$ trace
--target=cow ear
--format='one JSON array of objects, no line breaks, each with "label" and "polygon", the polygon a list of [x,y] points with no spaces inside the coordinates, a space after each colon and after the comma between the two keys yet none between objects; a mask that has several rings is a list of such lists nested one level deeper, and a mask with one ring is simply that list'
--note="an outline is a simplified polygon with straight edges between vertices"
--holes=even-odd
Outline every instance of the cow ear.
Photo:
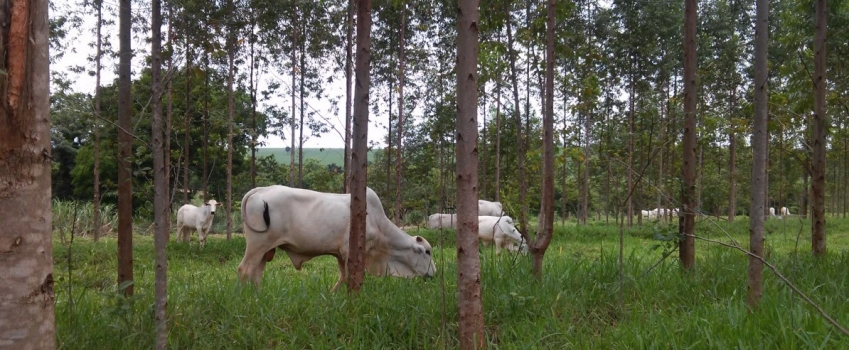
[{"label": "cow ear", "polygon": [[424,239],[420,236],[416,236],[416,242],[421,243],[423,240]]}]

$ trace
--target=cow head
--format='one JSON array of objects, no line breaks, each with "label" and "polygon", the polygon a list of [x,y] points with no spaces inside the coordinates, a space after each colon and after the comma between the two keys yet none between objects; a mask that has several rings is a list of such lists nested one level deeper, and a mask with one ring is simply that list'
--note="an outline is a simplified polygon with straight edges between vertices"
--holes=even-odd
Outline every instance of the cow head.
[{"label": "cow head", "polygon": [[383,259],[373,260],[371,265],[367,265],[369,268],[369,272],[375,275],[384,275],[398,277],[434,277],[436,269],[433,259],[433,253],[432,248],[428,241],[420,236],[409,237],[409,244],[401,249],[393,249],[385,261],[379,261]]},{"label": "cow head", "polygon": [[210,208],[210,214],[214,215],[215,213],[217,204],[219,204],[216,200],[212,199],[204,203],[205,206],[209,206]]}]

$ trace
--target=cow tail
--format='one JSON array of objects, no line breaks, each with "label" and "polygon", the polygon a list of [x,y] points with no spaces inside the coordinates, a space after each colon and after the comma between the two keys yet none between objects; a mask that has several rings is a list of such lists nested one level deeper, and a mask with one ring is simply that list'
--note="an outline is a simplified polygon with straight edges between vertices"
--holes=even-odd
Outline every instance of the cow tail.
[{"label": "cow tail", "polygon": [[263,224],[254,220],[253,221],[251,215],[255,215],[256,208],[253,204],[254,212],[250,213],[247,211],[249,210],[248,206],[258,199],[253,199],[252,196],[257,193],[257,188],[248,192],[244,197],[241,204],[241,209],[243,221],[246,230],[249,229],[254,232],[264,232],[268,230],[270,226],[270,215],[268,203],[264,200],[262,200],[263,206],[262,215],[263,223],[266,225],[262,228],[255,227]]},{"label": "cow tail", "polygon": [[264,207],[263,214],[263,218],[266,225],[266,227],[270,227],[270,216],[268,203],[265,201],[263,201]]}]

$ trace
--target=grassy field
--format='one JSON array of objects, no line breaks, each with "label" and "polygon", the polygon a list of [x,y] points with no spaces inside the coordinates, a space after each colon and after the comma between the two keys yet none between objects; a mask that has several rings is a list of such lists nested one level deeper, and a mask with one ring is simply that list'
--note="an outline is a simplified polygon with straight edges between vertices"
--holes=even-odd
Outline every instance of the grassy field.
[{"label": "grassy field", "polygon": [[[342,166],[344,162],[344,149],[340,148],[304,148],[304,159],[318,159],[323,165],[334,164]],[[288,164],[290,160],[290,156],[285,148],[257,148],[257,157],[263,157],[269,155],[273,155],[278,163],[283,164]],[[373,161],[374,155],[374,151],[368,153],[368,160]],[[298,155],[296,152],[296,160]]]},{"label": "grassy field", "polygon": [[[624,284],[619,284],[618,255],[619,227],[597,222],[579,227],[567,222],[565,226],[558,225],[544,264],[544,277],[540,282],[529,275],[530,257],[506,254],[496,258],[491,248],[482,248],[482,283],[487,340],[491,348],[504,349],[682,349],[848,349],[849,339],[837,331],[771,273],[765,270],[765,291],[761,309],[751,313],[745,305],[747,258],[739,252],[706,241],[697,241],[697,266],[692,273],[683,273],[663,237],[671,227],[653,224],[624,231]],[[168,244],[169,343],[175,349],[457,349],[456,282],[454,232],[410,229],[412,234],[422,234],[433,244],[438,272],[433,280],[367,277],[361,295],[328,292],[338,276],[334,258],[318,257],[296,272],[283,253],[268,264],[261,289],[237,283],[236,268],[243,256],[244,240],[239,234],[229,242],[220,235],[213,236],[203,250],[198,247],[195,236],[189,245],[172,242]],[[54,242],[56,286],[56,317],[59,349],[145,349],[154,347],[153,302],[153,239],[142,235],[134,237],[136,295],[129,300],[119,296],[113,282],[116,275],[116,238],[108,237],[97,243],[79,236],[71,247],[57,237]],[[818,261],[810,257],[810,227],[798,219],[767,221],[766,256],[792,281],[844,326],[849,324],[849,220],[828,219],[828,257]],[[747,221],[742,218],[733,223],[704,220],[697,224],[697,236],[747,245]]]}]

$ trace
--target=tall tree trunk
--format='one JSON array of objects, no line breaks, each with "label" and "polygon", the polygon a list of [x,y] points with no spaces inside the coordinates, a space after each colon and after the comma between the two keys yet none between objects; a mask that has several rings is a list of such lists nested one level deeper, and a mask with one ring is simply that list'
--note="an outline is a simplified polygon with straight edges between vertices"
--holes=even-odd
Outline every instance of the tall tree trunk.
[{"label": "tall tree trunk", "polygon": [[385,182],[385,189],[384,193],[389,194],[390,192],[390,185],[391,179],[390,175],[392,155],[392,144],[393,146],[392,137],[393,137],[392,126],[393,122],[392,113],[393,98],[392,97],[393,89],[393,85],[391,79],[387,79],[388,97],[388,109],[387,136],[388,140],[387,144],[387,148],[384,153],[386,161],[385,168],[386,175]]},{"label": "tall tree trunk", "polygon": [[4,88],[0,105],[0,214],[0,246],[2,250],[2,282],[0,286],[0,344],[10,349],[51,349],[56,347],[54,318],[54,289],[51,222],[51,134],[49,96],[49,41],[48,1],[42,0],[2,2],[0,11],[4,16],[0,29],[4,44],[0,46],[0,83]]},{"label": "tall tree trunk", "polygon": [[[227,217],[226,222],[226,238],[231,240],[232,232],[232,183],[233,161],[233,153],[234,149],[233,142],[233,127],[235,111],[235,103],[233,87],[234,83],[234,62],[236,46],[236,29],[234,23],[228,23],[228,43],[227,47],[228,63],[228,84],[227,88],[228,106],[228,131],[227,142],[228,146],[226,190],[226,207],[225,213]],[[228,7],[231,14],[235,13],[235,9],[233,0],[228,0]]]},{"label": "tall tree trunk", "polygon": [[185,95],[185,106],[184,117],[185,127],[184,131],[183,158],[183,204],[189,204],[189,159],[190,151],[191,109],[191,80],[192,75],[191,70],[192,54],[188,36],[186,36],[186,48]]},{"label": "tall tree trunk", "polygon": [[[251,11],[251,31],[249,35],[250,43],[250,67],[249,80],[250,88],[251,110],[251,164],[250,168],[251,178],[251,188],[256,188],[256,177],[257,173],[256,166],[256,150],[258,142],[258,131],[256,105],[257,105],[257,87],[254,83],[254,73],[256,62],[255,51],[256,38],[254,32],[256,25],[256,19],[254,13]],[[257,77],[257,84],[259,79]]]},{"label": "tall tree trunk", "polygon": [[[629,114],[628,121],[629,126],[628,137],[628,160],[626,172],[627,172],[627,191],[632,192],[633,184],[633,164],[635,117],[634,103],[635,99],[635,67],[636,55],[631,48],[630,74]],[[633,196],[628,196],[627,201],[627,225],[630,227],[633,223]]]},{"label": "tall tree trunk", "polygon": [[401,23],[400,34],[399,57],[399,67],[398,76],[399,88],[397,134],[396,140],[397,144],[396,150],[395,189],[395,204],[394,219],[395,223],[400,225],[401,221],[402,200],[401,195],[401,184],[403,160],[402,154],[403,140],[404,89],[405,71],[405,40],[406,18],[406,1],[402,1],[401,8]]},{"label": "tall tree trunk", "polygon": [[728,219],[729,223],[735,221],[737,203],[736,205],[736,137],[734,117],[736,114],[736,92],[732,90],[730,96],[731,107],[729,113],[729,198]]},{"label": "tall tree trunk", "polygon": [[501,77],[499,74],[496,86],[496,100],[497,98],[496,107],[496,126],[495,130],[496,136],[495,169],[495,193],[494,200],[500,202],[501,176],[501,113]]},{"label": "tall tree trunk", "polygon": [[476,349],[485,347],[485,341],[480,262],[478,246],[478,156],[477,146],[478,134],[477,126],[478,92],[478,40],[479,0],[459,0],[457,36],[457,92],[457,109],[455,149],[457,159],[456,196],[458,228],[457,232],[458,316],[460,349]]},{"label": "tall tree trunk", "polygon": [[[118,169],[118,274],[117,282],[119,285],[129,281],[133,281],[132,228],[132,177],[131,161],[133,156],[132,147],[132,137],[129,132],[132,127],[131,118],[131,62],[132,58],[131,43],[131,0],[120,0],[119,21],[119,36],[120,40],[118,96],[118,124],[119,128],[118,137],[119,150]],[[131,296],[133,292],[133,286],[129,285],[123,290],[124,296]]]},{"label": "tall tree trunk", "polygon": [[295,153],[296,129],[295,125],[296,115],[296,87],[297,65],[296,51],[297,43],[297,23],[291,26],[293,31],[292,38],[292,45],[291,60],[292,70],[291,93],[291,101],[292,99],[290,122],[291,135],[290,160],[290,177],[289,186],[296,187],[297,185],[295,181]]},{"label": "tall tree trunk", "polygon": [[165,171],[162,110],[161,101],[162,90],[161,73],[161,27],[162,23],[161,10],[161,0],[152,0],[151,5],[151,85],[152,92],[151,102],[154,184],[154,239],[155,261],[155,286],[154,290],[155,306],[156,349],[167,349],[167,320],[166,316],[167,294],[167,267],[166,244],[168,240],[168,230],[166,223],[170,218],[167,193],[168,184]]},{"label": "tall tree trunk", "polygon": [[533,261],[532,274],[541,280],[544,255],[550,243],[553,231],[554,211],[554,107],[553,99],[554,83],[554,36],[555,14],[555,0],[548,0],[548,10],[546,30],[546,46],[545,99],[545,111],[543,119],[543,169],[541,190],[542,194],[542,208],[539,219],[538,233],[531,250]]},{"label": "tall tree trunk", "polygon": [[679,243],[679,256],[683,267],[688,270],[693,268],[695,256],[695,248],[694,237],[696,200],[695,196],[696,178],[696,105],[697,101],[696,94],[696,36],[697,14],[697,0],[685,0],[684,61],[684,109],[685,115],[683,133],[682,175],[683,179],[682,198],[682,208],[681,212],[683,216],[682,239]]},{"label": "tall tree trunk", "polygon": [[351,168],[350,162],[351,158],[351,130],[352,108],[351,104],[352,94],[352,49],[352,38],[354,13],[353,9],[355,0],[348,0],[347,12],[346,51],[346,60],[345,64],[346,76],[346,89],[345,112],[345,136],[344,159],[344,170],[343,193],[349,193]]},{"label": "tall tree trunk", "polygon": [[95,73],[96,83],[95,87],[93,129],[94,134],[93,147],[93,214],[93,240],[98,243],[101,231],[100,204],[100,119],[102,117],[101,108],[101,72],[102,68],[101,64],[102,60],[102,0],[97,0],[95,4],[97,8],[96,40]]},{"label": "tall tree trunk", "polygon": [[518,172],[517,176],[519,180],[520,193],[519,204],[522,209],[520,212],[520,226],[519,230],[523,238],[528,241],[528,219],[526,215],[527,201],[526,202],[527,188],[527,180],[525,176],[525,150],[523,146],[522,125],[519,109],[520,108],[519,101],[516,62],[516,54],[513,48],[512,20],[510,12],[508,7],[506,17],[509,60],[514,103],[513,108],[514,121],[516,126],[517,142],[517,158]]},{"label": "tall tree trunk", "polygon": [[357,25],[356,86],[354,100],[353,139],[351,159],[351,181],[349,190],[351,194],[351,217],[349,245],[349,253],[346,264],[348,292],[356,293],[360,291],[364,276],[364,259],[366,220],[367,149],[368,131],[370,75],[371,45],[371,13],[372,7],[371,0],[357,0]]},{"label": "tall tree trunk", "polygon": [[[211,115],[209,105],[211,97],[210,86],[210,67],[209,60],[210,53],[204,50],[204,109],[202,117],[203,121],[202,163],[203,167],[202,172],[202,195],[204,203],[210,199],[208,188],[209,171],[208,166],[208,154],[210,115]],[[209,26],[207,26],[207,30],[209,30]]]},{"label": "tall tree trunk", "polygon": [[816,0],[816,29],[814,41],[814,84],[815,88],[814,97],[813,137],[812,177],[812,248],[814,256],[821,257],[826,256],[825,205],[826,143],[829,121],[826,112],[826,89],[827,85],[826,66],[827,0]]},{"label": "tall tree trunk", "polygon": [[[164,190],[168,215],[165,221],[166,242],[170,241],[170,216],[172,204],[171,175],[171,135],[173,128],[172,122],[173,120],[173,92],[172,88],[173,72],[173,58],[169,57],[167,73],[172,76],[167,79],[166,88],[167,101],[165,123],[165,129],[163,133],[164,141],[164,148],[163,152],[164,156],[165,186]],[[172,13],[169,9],[168,16],[168,40],[166,45],[170,49],[173,45],[171,41],[172,27]]]},{"label": "tall tree trunk", "polygon": [[761,299],[763,283],[763,264],[759,257],[763,257],[764,225],[764,205],[767,153],[768,86],[768,70],[767,59],[769,36],[769,0],[756,0],[756,15],[754,65],[755,78],[754,83],[754,119],[752,139],[753,157],[751,188],[750,229],[750,252],[755,256],[750,256],[748,268],[748,285],[747,304],[753,308],[758,308]]},{"label": "tall tree trunk", "polygon": [[304,130],[304,120],[305,104],[304,99],[305,91],[304,86],[306,63],[305,64],[306,48],[306,43],[307,39],[306,34],[306,28],[303,24],[301,28],[302,29],[301,34],[303,37],[301,44],[301,52],[299,68],[300,79],[299,86],[299,100],[300,104],[299,127],[298,168],[298,187],[303,189],[303,165],[304,161],[303,156],[303,150],[304,138],[303,134]]}]

